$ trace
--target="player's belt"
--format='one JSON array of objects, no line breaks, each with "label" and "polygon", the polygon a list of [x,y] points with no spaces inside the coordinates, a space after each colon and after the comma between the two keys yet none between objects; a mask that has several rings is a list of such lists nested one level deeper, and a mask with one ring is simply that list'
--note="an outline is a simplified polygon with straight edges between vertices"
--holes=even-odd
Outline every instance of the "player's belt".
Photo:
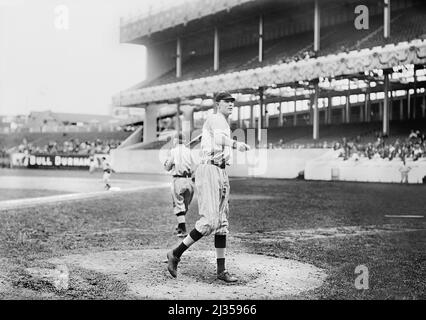
[{"label": "player's belt", "polygon": [[105,169],[104,172],[109,173],[112,171],[108,169]]},{"label": "player's belt", "polygon": [[173,177],[186,178],[187,178],[191,177],[191,173],[185,172],[181,175],[173,175]]}]

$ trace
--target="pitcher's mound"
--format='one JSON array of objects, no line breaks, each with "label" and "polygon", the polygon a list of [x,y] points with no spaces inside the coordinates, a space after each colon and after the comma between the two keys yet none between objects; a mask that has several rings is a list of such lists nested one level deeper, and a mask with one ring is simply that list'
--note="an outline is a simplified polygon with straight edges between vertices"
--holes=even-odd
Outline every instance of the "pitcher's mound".
[{"label": "pitcher's mound", "polygon": [[226,261],[227,269],[232,275],[239,277],[238,283],[228,284],[216,279],[216,259],[214,251],[190,250],[184,254],[178,267],[178,277],[173,279],[167,270],[166,257],[166,250],[154,249],[147,250],[106,251],[82,255],[74,255],[51,259],[51,263],[62,263],[96,271],[115,277],[127,283],[130,291],[137,296],[144,299],[277,299],[297,295],[305,291],[320,287],[327,275],[320,269],[312,265],[292,260],[282,259],[259,255],[228,252]]}]

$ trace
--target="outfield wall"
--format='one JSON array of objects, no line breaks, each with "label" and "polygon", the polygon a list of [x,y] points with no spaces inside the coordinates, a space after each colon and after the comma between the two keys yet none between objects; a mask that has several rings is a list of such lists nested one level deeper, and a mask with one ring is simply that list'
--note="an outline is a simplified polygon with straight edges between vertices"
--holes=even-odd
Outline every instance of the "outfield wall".
[{"label": "outfield wall", "polygon": [[[102,159],[104,156],[108,162],[110,155],[106,154],[83,155],[73,154],[48,154],[38,153],[30,154],[17,152],[11,154],[9,163],[11,168],[45,169],[58,169],[73,170],[71,169],[88,170],[92,165],[94,169],[98,169],[102,167]],[[93,158],[93,163],[91,162],[91,158]]]},{"label": "outfield wall", "polygon": [[[292,179],[297,177],[304,169],[307,161],[320,156],[328,152],[328,149],[258,149],[245,153],[234,151],[232,164],[227,170],[230,177],[253,177],[276,178],[283,178]],[[111,151],[111,162],[114,169],[118,172],[129,172],[159,174],[168,174],[164,169],[162,165],[167,154],[167,150],[139,150],[117,149]],[[195,159],[199,159],[199,149],[193,149],[192,152]]]},{"label": "outfield wall", "polygon": [[[373,182],[390,183],[401,183],[401,171],[403,164],[400,159],[389,160],[380,158],[374,159],[361,158],[358,160],[351,158],[345,161],[337,156],[338,152],[332,151],[322,156],[307,162],[304,172],[304,176],[306,180],[345,181]],[[410,168],[408,174],[408,183],[415,184],[423,183],[423,179],[426,175],[426,157],[413,162],[410,158],[406,158],[406,165]]]}]

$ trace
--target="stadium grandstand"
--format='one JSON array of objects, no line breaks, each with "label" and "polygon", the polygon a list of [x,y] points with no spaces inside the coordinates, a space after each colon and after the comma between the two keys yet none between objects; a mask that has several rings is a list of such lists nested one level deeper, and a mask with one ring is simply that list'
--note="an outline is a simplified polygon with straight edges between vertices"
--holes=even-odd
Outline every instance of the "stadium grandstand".
[{"label": "stadium grandstand", "polygon": [[[211,1],[201,0],[143,17],[121,20],[121,42],[145,45],[148,51],[147,80],[113,97],[117,106],[140,107],[146,110],[146,124],[140,134],[145,142],[152,143],[159,135],[157,121],[166,116],[158,117],[160,110],[173,107],[167,116],[183,115],[181,121],[174,121],[174,129],[180,129],[179,124],[191,131],[201,122],[212,107],[212,95],[219,90],[229,90],[237,95],[237,105],[231,119],[234,128],[263,128],[274,129],[273,135],[268,137],[268,142],[275,143],[279,136],[277,128],[310,126],[312,130],[310,140],[315,141],[323,137],[322,132],[332,133],[336,124],[370,124],[355,126],[354,135],[365,135],[380,123],[384,135],[391,135],[390,123],[425,117],[425,88],[426,72],[424,68],[426,27],[426,7],[422,1],[368,1],[362,3],[369,9],[365,29],[356,29],[355,25],[357,1]],[[296,138],[305,138],[306,130],[283,130]],[[335,134],[345,133],[345,126],[339,126]],[[304,132],[302,137],[297,136],[296,132]]]},{"label": "stadium grandstand", "polygon": [[[343,137],[368,143],[376,140],[378,136],[395,140],[407,138],[411,129],[426,131],[426,106],[425,97],[426,75],[426,5],[424,1],[408,0],[369,0],[361,2],[353,0],[334,1],[326,0],[232,0],[197,0],[158,12],[121,20],[121,42],[147,46],[147,76],[145,80],[115,95],[112,100],[115,106],[145,108],[144,125],[123,144],[122,148],[143,149],[160,148],[165,142],[161,142],[166,135],[158,124],[166,118],[170,118],[169,132],[182,131],[187,137],[201,127],[208,113],[213,111],[213,96],[217,91],[228,90],[235,95],[237,104],[231,117],[231,129],[245,129],[255,128],[258,146],[267,148],[278,144],[282,147],[303,146],[312,147],[327,146]],[[260,129],[268,129],[264,141]]]}]

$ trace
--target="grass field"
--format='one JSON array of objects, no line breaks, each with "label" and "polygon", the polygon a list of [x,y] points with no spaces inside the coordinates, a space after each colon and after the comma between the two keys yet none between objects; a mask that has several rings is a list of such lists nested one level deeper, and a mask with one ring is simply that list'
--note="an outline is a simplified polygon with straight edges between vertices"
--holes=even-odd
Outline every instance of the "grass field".
[{"label": "grass field", "polygon": [[[299,295],[280,298],[305,299],[426,299],[426,219],[386,218],[385,215],[424,215],[426,185],[414,185],[312,182],[296,180],[236,179],[231,181],[229,250],[295,260],[312,264],[325,270],[328,276],[322,286]],[[33,282],[24,270],[30,267],[43,267],[44,259],[77,253],[82,254],[106,250],[165,249],[173,247],[177,241],[173,233],[175,218],[171,213],[170,189],[162,188],[129,193],[109,195],[103,198],[42,205],[36,207],[0,211],[0,299],[136,299],[125,283],[112,276],[77,267],[70,269],[70,289],[63,293],[44,283]],[[341,236],[317,236],[319,227],[325,230],[353,227],[371,228],[375,225],[378,230],[392,225],[398,232],[373,232],[362,234],[351,234],[347,232]],[[353,284],[357,275],[353,272],[358,265],[366,265],[369,271],[369,290],[357,290]],[[192,227],[197,219],[197,204],[194,200],[187,215],[188,226]],[[206,237],[196,244],[197,249],[213,249],[213,237]],[[294,238],[293,230],[311,230],[315,236],[306,238]],[[281,235],[290,232],[290,238]]]}]

